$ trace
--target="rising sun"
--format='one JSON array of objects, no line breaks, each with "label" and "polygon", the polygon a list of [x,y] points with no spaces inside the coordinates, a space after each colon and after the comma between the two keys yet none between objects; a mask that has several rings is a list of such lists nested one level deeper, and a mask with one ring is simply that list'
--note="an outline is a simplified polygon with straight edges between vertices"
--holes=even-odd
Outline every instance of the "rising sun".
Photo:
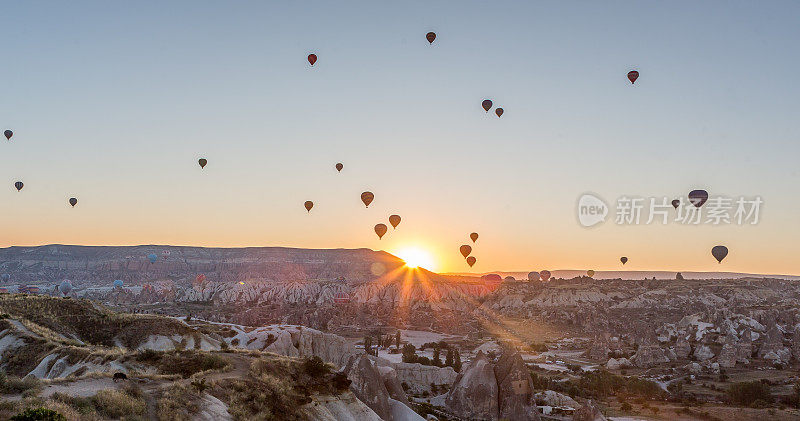
[{"label": "rising sun", "polygon": [[407,267],[414,268],[421,267],[430,270],[435,270],[435,263],[431,254],[425,250],[415,247],[407,247],[398,251],[397,254],[405,263]]}]

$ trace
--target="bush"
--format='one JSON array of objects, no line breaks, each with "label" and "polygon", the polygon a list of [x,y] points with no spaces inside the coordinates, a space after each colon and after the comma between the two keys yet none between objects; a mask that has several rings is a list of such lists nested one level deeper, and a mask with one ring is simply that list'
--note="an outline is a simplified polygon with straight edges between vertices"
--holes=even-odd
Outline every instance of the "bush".
[{"label": "bush", "polygon": [[758,400],[760,405],[768,406],[772,399],[769,385],[758,381],[752,381],[748,382],[741,382],[733,384],[729,387],[727,394],[732,403],[744,406],[753,406]]},{"label": "bush", "polygon": [[303,362],[303,368],[305,372],[311,376],[315,377],[324,375],[330,373],[330,367],[318,356],[311,356],[313,357],[306,358]]},{"label": "bush", "polygon": [[146,410],[146,404],[143,399],[137,398],[116,390],[101,390],[93,398],[95,408],[101,414],[111,418],[118,418],[131,415],[143,415]]},{"label": "bush", "polygon": [[29,408],[10,418],[10,421],[66,421],[66,417],[58,412],[45,408],[41,407],[39,408]]}]

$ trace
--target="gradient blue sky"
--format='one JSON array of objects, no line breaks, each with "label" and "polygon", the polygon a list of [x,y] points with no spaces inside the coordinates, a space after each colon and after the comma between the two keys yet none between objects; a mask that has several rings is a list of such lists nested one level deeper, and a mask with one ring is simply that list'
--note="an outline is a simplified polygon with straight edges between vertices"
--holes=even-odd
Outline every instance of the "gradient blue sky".
[{"label": "gradient blue sky", "polygon": [[[570,268],[618,269],[620,254],[632,258],[626,269],[719,270],[798,274],[798,151],[800,4],[796,2],[461,2],[74,2],[3,2],[0,126],[16,131],[13,141],[0,144],[1,246],[57,243],[86,244],[172,244],[220,246],[366,247],[391,251],[415,245],[435,254],[438,270],[467,270],[457,249],[471,231],[480,232],[474,271]],[[617,226],[608,222],[591,230],[577,225],[574,201],[591,190],[611,202],[623,195],[678,197],[695,188],[707,188],[712,195],[763,196],[762,222],[755,227]],[[404,216],[399,229],[378,242],[371,229],[393,212]],[[720,267],[709,254],[714,244],[727,244],[732,252]],[[501,120],[479,108],[485,97],[507,111]],[[360,205],[359,193],[371,189],[377,196],[369,210]],[[633,68],[642,74],[634,87],[624,77]],[[305,60],[310,51],[320,56],[314,69]],[[301,207],[305,200],[316,201],[311,216]],[[424,38],[431,29],[439,35],[431,47]],[[201,172],[195,160],[205,156],[210,164]],[[65,203],[71,195],[80,199],[74,210]],[[20,194],[11,186],[18,179],[26,183]],[[340,160],[346,167],[340,175],[332,167]]]}]

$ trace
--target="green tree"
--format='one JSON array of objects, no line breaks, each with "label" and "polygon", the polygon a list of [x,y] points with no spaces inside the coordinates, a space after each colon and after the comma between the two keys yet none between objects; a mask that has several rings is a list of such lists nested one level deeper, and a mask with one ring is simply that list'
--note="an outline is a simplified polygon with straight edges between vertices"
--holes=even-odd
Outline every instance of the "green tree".
[{"label": "green tree", "polygon": [[437,345],[434,349],[432,361],[434,365],[439,366],[443,365],[442,364],[440,356],[440,349]]},{"label": "green tree", "polygon": [[366,354],[371,355],[372,355],[372,339],[369,335],[364,338],[364,347]]},{"label": "green tree", "polygon": [[395,344],[397,349],[399,350],[400,348],[401,336],[400,331],[397,331],[395,337]]},{"label": "green tree", "polygon": [[462,367],[462,364],[459,350],[455,348],[454,353],[454,362],[452,367],[456,372],[460,372]]},{"label": "green tree", "polygon": [[409,343],[403,346],[402,355],[402,361],[405,362],[412,363],[417,362],[416,349],[414,345]]},{"label": "green tree", "polygon": [[748,382],[739,382],[731,385],[728,390],[728,395],[732,402],[739,405],[750,406],[759,401],[766,403],[771,403],[773,400],[770,391],[769,385],[766,384],[759,381],[752,381]]},{"label": "green tree", "polygon": [[53,410],[41,407],[39,408],[30,408],[10,418],[10,421],[66,421],[66,417],[63,415]]},{"label": "green tree", "polygon": [[447,366],[452,367],[454,362],[454,354],[452,348],[448,348],[445,360],[445,366]]}]

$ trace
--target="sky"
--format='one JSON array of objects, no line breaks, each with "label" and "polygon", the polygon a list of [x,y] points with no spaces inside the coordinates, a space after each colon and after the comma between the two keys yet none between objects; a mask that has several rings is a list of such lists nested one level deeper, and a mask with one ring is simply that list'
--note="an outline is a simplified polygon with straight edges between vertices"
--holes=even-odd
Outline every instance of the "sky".
[{"label": "sky", "polygon": [[[619,256],[630,257],[625,270],[716,270],[800,275],[797,253],[800,132],[797,121],[800,98],[798,42],[800,3],[711,1],[521,2],[452,1],[448,2],[261,2],[4,2],[3,3],[0,127],[15,131],[11,142],[0,143],[0,246],[60,243],[94,245],[167,244],[228,247],[281,246],[312,248],[370,248],[389,252],[418,247],[433,255],[433,271],[574,269],[619,270]],[[589,229],[578,224],[576,202],[587,191],[613,205],[619,197],[682,197],[700,187],[713,196],[763,198],[758,225],[617,225],[613,216]],[[472,252],[478,263],[470,270],[457,250],[474,230],[481,235]],[[379,241],[372,228],[396,212],[404,218],[399,227]],[[717,243],[727,245],[731,254],[719,265],[709,252]],[[488,98],[506,111],[501,119],[482,110],[481,101]],[[358,198],[365,189],[375,193],[375,201],[366,209]],[[625,77],[634,68],[641,74],[634,86]],[[320,58],[312,68],[305,59],[312,51]],[[429,30],[438,33],[432,46],[424,38]],[[316,203],[310,214],[302,206],[307,199]],[[74,210],[66,203],[70,196],[80,200]],[[26,184],[20,193],[12,186],[18,179]],[[209,163],[202,171],[196,161],[203,156]]]}]

